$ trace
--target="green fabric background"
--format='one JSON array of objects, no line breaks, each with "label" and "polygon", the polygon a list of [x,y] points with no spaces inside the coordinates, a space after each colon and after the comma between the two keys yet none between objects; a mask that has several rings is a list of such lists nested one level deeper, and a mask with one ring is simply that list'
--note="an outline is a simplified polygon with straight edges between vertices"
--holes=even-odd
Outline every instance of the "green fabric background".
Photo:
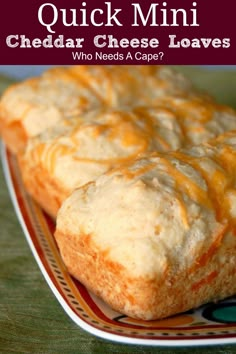
[{"label": "green fabric background", "polygon": [[[232,345],[185,348],[167,348],[123,345],[96,338],[82,330],[67,316],[47,285],[35,261],[24,236],[13,209],[4,179],[1,167],[0,168],[0,353],[64,353],[99,353],[103,354],[114,353],[133,353],[142,354],[161,353],[165,354],[174,353],[208,353],[225,354],[236,353],[236,346]],[[220,102],[227,103],[236,107],[236,72],[215,72],[192,67],[179,67],[178,69],[188,74],[197,85],[209,91],[218,98]],[[12,81],[8,78],[0,76],[0,87],[1,91]]]}]

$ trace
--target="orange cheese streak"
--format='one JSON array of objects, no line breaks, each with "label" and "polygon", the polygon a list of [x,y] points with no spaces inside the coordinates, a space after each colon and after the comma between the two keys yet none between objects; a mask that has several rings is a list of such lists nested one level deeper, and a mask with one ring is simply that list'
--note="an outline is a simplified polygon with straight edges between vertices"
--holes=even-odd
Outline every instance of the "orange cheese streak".
[{"label": "orange cheese streak", "polygon": [[[174,99],[171,103],[171,108],[181,119],[185,119],[191,121],[195,121],[203,124],[206,123],[212,119],[215,111],[225,112],[226,111],[230,113],[232,112],[232,109],[226,106],[219,104],[215,102],[208,96],[204,95],[205,96],[194,96],[193,98],[183,101],[180,103]],[[169,98],[161,100],[168,105]]]},{"label": "orange cheese streak", "polygon": [[130,167],[130,161],[132,164],[132,159],[131,162],[129,157],[126,162],[127,163],[122,163],[122,165],[121,166],[117,166],[111,170],[107,172],[108,176],[110,174],[112,174],[117,171],[118,172],[119,172],[123,175],[128,179],[132,179],[146,173],[150,171],[156,167],[156,163],[154,162],[149,162],[149,163],[134,170],[131,170]]},{"label": "orange cheese streak", "polygon": [[204,278],[193,284],[191,288],[194,291],[199,290],[201,287],[207,284],[210,284],[216,277],[218,273],[217,271],[213,271]]},{"label": "orange cheese streak", "polygon": [[142,153],[148,149],[148,138],[145,133],[143,133],[142,129],[131,129],[130,123],[123,120],[123,122],[117,121],[117,123],[112,126],[108,124],[102,124],[94,127],[93,131],[95,138],[101,134],[108,133],[108,139],[115,139],[117,135],[122,139],[122,143],[127,146],[132,146],[137,144],[137,148],[134,152],[127,156],[119,157],[114,157],[106,159],[98,159],[87,157],[81,157],[75,154],[79,149],[79,140],[76,136],[78,132],[86,127],[80,124],[75,127],[67,137],[71,143],[69,146],[60,141],[60,137],[50,144],[40,144],[30,151],[32,161],[43,160],[43,163],[47,168],[50,173],[54,172],[57,159],[67,155],[78,161],[90,163],[111,164],[111,165],[128,162],[134,159],[138,154]]},{"label": "orange cheese streak", "polygon": [[[221,152],[216,155],[210,157],[216,164],[216,168],[212,175],[203,169],[200,164],[203,159],[208,159],[208,157],[198,158],[191,157],[184,154],[180,152],[172,152],[171,155],[177,158],[190,165],[200,173],[206,182],[208,189],[208,198],[212,201],[212,205],[215,210],[216,218],[220,221],[226,219],[231,220],[231,217],[229,213],[229,206],[225,196],[226,191],[234,188],[234,184],[232,170],[233,162],[236,169],[236,152],[230,159],[228,153],[224,153],[225,149]],[[221,171],[223,167],[224,171]],[[219,167],[217,170],[217,165]]]},{"label": "orange cheese streak", "polygon": [[[212,119],[214,111],[218,108],[216,105],[211,102],[207,102],[204,98],[204,105],[202,104],[202,100],[196,99],[194,100],[186,101],[180,106],[176,106],[176,110],[179,116],[192,121],[197,121],[201,123],[206,123],[210,120]],[[193,115],[189,112],[194,112],[196,111],[196,109],[198,114]],[[188,128],[191,128],[191,124],[190,127]]]},{"label": "orange cheese streak", "polygon": [[187,194],[189,198],[190,198],[194,201],[200,204],[210,208],[212,205],[211,201],[209,200],[207,192],[205,191],[201,188],[188,177],[182,173],[167,159],[160,156],[160,160],[167,169],[167,171],[174,179],[176,183],[176,186],[177,190],[182,191]]},{"label": "orange cheese streak", "polygon": [[[220,169],[215,171],[211,177],[200,165],[201,159],[192,157],[180,152],[172,152],[170,155],[190,165],[202,175],[206,182],[208,187],[208,191],[204,191],[200,188],[192,181],[175,168],[167,159],[162,157],[160,160],[167,168],[167,172],[173,177],[176,182],[177,190],[182,191],[185,193],[191,198],[202,205],[215,208],[216,217],[223,223],[214,236],[212,235],[213,242],[210,246],[196,262],[194,266],[189,271],[190,273],[194,271],[198,268],[204,266],[213,255],[221,243],[222,239],[229,229],[232,229],[232,223],[235,224],[228,212],[229,208],[227,202],[224,201],[224,196],[226,189],[230,187],[233,188],[232,175],[227,173],[225,175]],[[224,159],[224,155],[219,154],[217,159],[214,155],[214,160],[217,160],[219,166],[222,159]],[[183,215],[182,218],[184,220]]]},{"label": "orange cheese streak", "polygon": [[196,268],[205,266],[207,262],[213,255],[220,245],[222,240],[228,229],[228,225],[226,224],[227,225],[222,225],[222,226],[216,233],[213,237],[213,241],[214,240],[211,245],[206,252],[203,253],[197,260],[195,264],[189,271],[189,273],[193,272]]},{"label": "orange cheese streak", "polygon": [[41,143],[39,144],[35,147],[36,148],[31,149],[29,153],[29,157],[30,161],[31,161],[37,165],[37,163],[41,160],[42,156],[43,153],[45,148],[45,144]]},{"label": "orange cheese streak", "polygon": [[58,158],[63,156],[72,154],[76,150],[71,147],[57,143],[56,139],[55,142],[49,146],[44,144],[38,144],[36,148],[31,150],[30,153],[30,157],[32,161],[36,161],[43,160],[43,163],[46,167],[50,173],[53,173],[55,169],[55,165]]},{"label": "orange cheese streak", "polygon": [[224,146],[218,156],[224,167],[229,173],[232,176],[234,176],[234,172],[236,168],[236,153],[234,149],[229,146]]},{"label": "orange cheese streak", "polygon": [[[227,173],[228,171],[223,172],[220,168],[224,165],[231,169],[232,169],[232,165],[225,162],[225,154],[218,154],[210,158],[216,162],[220,169],[216,169],[213,175],[209,175],[200,165],[200,162],[205,158],[195,158],[184,154],[180,152],[172,152],[171,155],[186,163],[187,163],[201,173],[207,184],[208,188],[208,199],[211,203],[215,210],[216,218],[222,223],[221,228],[217,231],[215,235],[212,235],[214,241],[212,243],[206,252],[198,259],[193,267],[189,271],[190,273],[194,271],[199,267],[203,267],[207,262],[213,255],[218,248],[224,236],[229,230],[233,230],[235,225],[235,221],[229,213],[229,206],[224,196],[227,190],[234,187],[232,173]],[[234,165],[236,165],[236,154],[235,152]],[[199,202],[201,199],[199,197]]]},{"label": "orange cheese streak", "polygon": [[[147,142],[151,138],[159,143],[162,147],[165,152],[166,149],[166,151],[170,149],[170,144],[159,134],[158,133],[158,128],[157,128],[159,125],[157,120],[153,117],[149,111],[144,108],[144,110],[141,106],[141,108],[137,108],[133,110],[137,115],[136,119],[138,118],[141,123],[142,121],[143,125],[143,131],[145,131],[145,136],[147,140]],[[158,109],[160,109],[160,113],[162,114],[166,112],[167,113],[169,118],[173,118],[173,120],[176,120],[176,118],[169,109],[163,108],[164,107],[158,105],[154,107],[156,114],[159,114]],[[181,130],[181,125],[180,128]]]},{"label": "orange cheese streak", "polygon": [[[79,71],[77,67],[70,67],[67,71],[68,76],[72,78],[76,81],[83,85],[85,88],[92,92],[97,99],[103,104],[106,103],[103,97],[94,89],[92,84],[91,84],[93,81],[93,76],[84,68],[86,67],[81,66],[79,69]],[[89,75],[89,80],[88,78]]]},{"label": "orange cheese streak", "polygon": [[152,127],[149,127],[146,119],[145,121],[145,125],[143,129],[138,126],[135,122],[136,118],[132,113],[121,112],[114,112],[109,122],[105,124],[98,125],[94,128],[95,136],[99,136],[105,133],[110,140],[120,139],[124,146],[140,146],[140,152],[141,152],[147,149],[149,143],[150,135],[148,134]]},{"label": "orange cheese streak", "polygon": [[185,229],[188,229],[189,227],[188,214],[187,210],[187,206],[186,206],[184,201],[181,195],[182,194],[178,192],[178,194],[175,190],[175,195],[177,203],[178,202],[180,209],[180,210],[182,221],[185,227]]},{"label": "orange cheese streak", "polygon": [[55,141],[55,144],[52,144],[47,151],[46,164],[50,173],[53,173],[55,171],[56,163],[58,159],[63,157],[64,156],[73,154],[76,150],[72,147],[60,144],[57,144]]},{"label": "orange cheese streak", "polygon": [[[95,140],[99,135],[106,134],[107,139],[121,139],[122,144],[125,146],[136,146],[136,150],[127,156],[119,157],[114,157],[106,159],[98,159],[87,157],[81,157],[76,155],[76,151],[79,151],[79,140],[76,135],[82,130],[88,128],[88,125],[77,124],[67,136],[71,143],[71,145],[65,145],[60,141],[60,137],[52,144],[47,145],[41,144],[32,151],[32,159],[40,159],[44,153],[44,163],[51,173],[55,168],[56,160],[61,156],[69,155],[76,160],[86,162],[94,162],[104,164],[117,164],[131,161],[140,154],[148,150],[148,146],[150,142],[150,136],[154,129],[151,121],[148,115],[143,116],[144,127],[142,128],[132,123],[132,120],[137,118],[131,113],[122,113],[122,115],[118,112],[116,117],[111,116],[111,124],[107,123],[94,126],[91,125]],[[163,145],[167,149],[169,145],[163,141]]]}]

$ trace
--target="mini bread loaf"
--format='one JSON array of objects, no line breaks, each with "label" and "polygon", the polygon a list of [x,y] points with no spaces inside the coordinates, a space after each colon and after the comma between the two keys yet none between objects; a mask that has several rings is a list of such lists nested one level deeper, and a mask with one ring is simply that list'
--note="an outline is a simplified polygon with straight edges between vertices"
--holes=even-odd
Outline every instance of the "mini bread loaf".
[{"label": "mini bread loaf", "polygon": [[236,293],[236,237],[235,233],[236,213],[236,131],[224,135],[214,141],[177,152],[155,153],[131,162],[125,166],[110,171],[96,180],[74,191],[59,210],[55,235],[62,257],[70,273],[96,294],[118,311],[132,317],[147,320],[160,319],[196,307],[207,302],[221,299]]},{"label": "mini bread loaf", "polygon": [[200,97],[189,98],[166,96],[163,100],[159,99],[159,104],[155,106],[145,106],[120,110],[110,109],[102,109],[90,111],[75,119],[60,122],[57,126],[51,128],[35,138],[30,140],[24,153],[19,158],[23,179],[28,190],[35,200],[55,218],[59,207],[68,195],[76,188],[96,179],[100,175],[115,167],[150,151],[163,151],[174,150],[197,143],[206,141],[224,131],[230,129],[236,129],[236,114],[227,107],[220,106],[208,99]]},{"label": "mini bread loaf", "polygon": [[197,91],[186,78],[164,66],[119,66],[78,66],[50,69],[40,76],[12,86],[3,95],[0,102],[0,133],[11,152],[17,155],[26,189],[45,211],[55,219],[58,213],[55,237],[63,259],[70,273],[115,309],[130,316],[146,320],[163,318],[236,293],[236,111],[218,104],[207,95]]},{"label": "mini bread loaf", "polygon": [[29,79],[11,86],[4,94],[0,102],[0,131],[5,142],[14,153],[19,152],[26,144],[29,138],[36,136],[54,125],[58,125],[60,121],[67,120],[83,113],[103,106],[108,107],[121,107],[126,105],[130,107],[137,105],[152,105],[158,97],[168,94],[173,95],[187,95],[194,94],[194,90],[188,80],[178,73],[166,67],[156,66],[80,66],[62,68],[58,67],[46,71],[39,77]]},{"label": "mini bread loaf", "polygon": [[19,158],[23,179],[28,191],[51,216],[55,217],[58,209],[65,198],[77,187],[92,181],[110,169],[149,151],[171,149],[175,149],[183,145],[184,137],[180,126],[174,114],[162,108],[153,108],[142,107],[132,110],[107,110],[102,109],[88,112],[83,117],[60,123],[35,138],[30,140],[24,153]]}]

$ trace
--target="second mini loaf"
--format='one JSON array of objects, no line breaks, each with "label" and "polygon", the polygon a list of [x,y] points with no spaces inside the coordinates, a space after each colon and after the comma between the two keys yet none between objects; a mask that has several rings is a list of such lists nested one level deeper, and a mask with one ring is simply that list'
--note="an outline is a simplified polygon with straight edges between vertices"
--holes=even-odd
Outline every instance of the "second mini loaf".
[{"label": "second mini loaf", "polygon": [[102,174],[115,167],[126,163],[137,157],[152,151],[170,151],[204,142],[228,130],[236,129],[236,114],[229,108],[219,105],[207,98],[197,97],[176,97],[168,96],[158,100],[158,104],[151,106],[144,106],[132,108],[128,107],[121,109],[110,109],[104,108],[90,111],[68,121],[63,121],[34,138],[29,140],[25,152],[18,156],[23,178],[28,190],[35,200],[54,217],[65,198],[76,188],[94,180]]}]

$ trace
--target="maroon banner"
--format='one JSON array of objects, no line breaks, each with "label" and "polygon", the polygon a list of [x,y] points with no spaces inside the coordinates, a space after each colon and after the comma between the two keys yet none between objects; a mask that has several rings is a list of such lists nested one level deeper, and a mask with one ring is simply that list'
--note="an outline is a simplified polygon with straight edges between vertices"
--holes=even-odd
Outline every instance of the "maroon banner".
[{"label": "maroon banner", "polygon": [[40,0],[17,2],[10,1],[1,4],[0,19],[0,46],[1,50],[0,64],[125,64],[210,64],[225,65],[236,64],[235,8],[233,1],[199,0],[170,0],[154,2],[146,0],[137,0],[121,2],[117,0],[105,1],[49,0],[48,2]]}]

